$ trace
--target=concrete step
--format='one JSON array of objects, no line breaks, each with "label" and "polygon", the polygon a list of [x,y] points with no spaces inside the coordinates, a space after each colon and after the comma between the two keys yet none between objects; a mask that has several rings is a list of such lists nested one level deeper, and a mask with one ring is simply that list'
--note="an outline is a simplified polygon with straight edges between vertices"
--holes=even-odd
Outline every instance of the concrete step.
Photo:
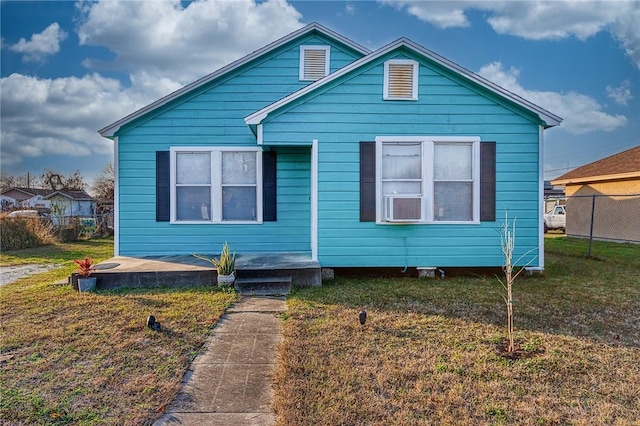
[{"label": "concrete step", "polygon": [[292,284],[292,277],[261,277],[259,278],[237,278],[234,284],[235,291],[241,294],[245,295],[268,296],[287,295],[290,293]]}]

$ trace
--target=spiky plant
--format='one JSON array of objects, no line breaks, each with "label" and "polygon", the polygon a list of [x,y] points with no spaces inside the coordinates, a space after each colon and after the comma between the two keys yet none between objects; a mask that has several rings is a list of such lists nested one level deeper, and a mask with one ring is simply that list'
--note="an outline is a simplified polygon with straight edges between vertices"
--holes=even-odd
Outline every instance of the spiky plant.
[{"label": "spiky plant", "polygon": [[235,252],[231,254],[229,246],[226,241],[223,245],[221,253],[219,258],[208,258],[197,254],[193,254],[194,257],[211,262],[216,268],[218,275],[230,275],[234,273],[235,269],[235,262],[236,256]]}]

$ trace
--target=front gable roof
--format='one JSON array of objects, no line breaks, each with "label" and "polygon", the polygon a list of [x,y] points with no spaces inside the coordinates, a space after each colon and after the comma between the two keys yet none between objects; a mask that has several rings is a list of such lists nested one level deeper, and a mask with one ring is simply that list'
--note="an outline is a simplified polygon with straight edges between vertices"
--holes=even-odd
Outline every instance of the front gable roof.
[{"label": "front gable roof", "polygon": [[553,185],[561,185],[582,183],[616,179],[640,178],[640,146],[636,147],[582,166],[575,169],[563,175],[552,181]]},{"label": "front gable roof", "polygon": [[102,136],[112,138],[124,126],[158,109],[182,96],[199,88],[213,81],[274,50],[299,37],[315,32],[331,38],[344,45],[363,55],[369,54],[370,50],[331,30],[319,24],[314,22],[267,45],[227,65],[212,73],[207,75],[156,101],[140,109],[109,125],[98,131]]},{"label": "front gable roof", "polygon": [[381,48],[329,75],[268,106],[245,117],[246,125],[255,126],[261,123],[271,113],[312,92],[377,59],[393,51],[404,48],[431,61],[500,97],[530,112],[540,119],[546,128],[552,127],[560,124],[563,119],[548,111],[472,72],[406,38],[401,38]]},{"label": "front gable roof", "polygon": [[77,201],[94,201],[94,198],[92,197],[84,191],[66,190],[60,190],[51,193],[44,198],[49,199],[54,197],[57,195]]},{"label": "front gable roof", "polygon": [[2,195],[6,195],[8,193],[12,191],[16,191],[26,195],[30,197],[39,196],[45,196],[51,193],[51,190],[34,188],[12,187],[2,191]]}]

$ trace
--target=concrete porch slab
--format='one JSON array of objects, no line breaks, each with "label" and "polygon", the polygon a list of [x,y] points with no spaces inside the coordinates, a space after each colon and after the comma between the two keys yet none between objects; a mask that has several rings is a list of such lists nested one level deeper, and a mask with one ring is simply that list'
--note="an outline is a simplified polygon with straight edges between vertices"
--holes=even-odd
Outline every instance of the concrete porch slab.
[{"label": "concrete porch slab", "polygon": [[[217,274],[213,265],[209,262],[194,257],[190,255],[179,255],[175,256],[160,256],[138,257],[117,256],[96,265],[94,276],[98,277],[98,289],[111,289],[123,287],[141,288],[152,287],[215,286]],[[236,262],[236,278],[241,279],[271,279],[275,278],[290,279],[293,286],[321,286],[321,275],[319,263],[311,259],[308,254],[300,253],[246,253],[237,255]],[[72,284],[75,284],[75,277],[72,276]]]}]

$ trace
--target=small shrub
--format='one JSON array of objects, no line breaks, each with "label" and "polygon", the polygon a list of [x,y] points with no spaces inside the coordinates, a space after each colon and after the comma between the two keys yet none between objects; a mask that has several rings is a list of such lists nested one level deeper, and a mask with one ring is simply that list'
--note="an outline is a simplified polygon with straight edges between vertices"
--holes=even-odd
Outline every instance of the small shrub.
[{"label": "small shrub", "polygon": [[93,267],[93,263],[94,263],[92,258],[88,256],[87,255],[84,259],[80,259],[74,260],[74,262],[78,268],[78,272],[82,277],[87,278],[91,275]]},{"label": "small shrub", "polygon": [[0,216],[0,249],[4,251],[7,250],[17,250],[45,245],[53,243],[55,240],[51,223],[40,218],[33,217],[9,217],[5,213]]}]

